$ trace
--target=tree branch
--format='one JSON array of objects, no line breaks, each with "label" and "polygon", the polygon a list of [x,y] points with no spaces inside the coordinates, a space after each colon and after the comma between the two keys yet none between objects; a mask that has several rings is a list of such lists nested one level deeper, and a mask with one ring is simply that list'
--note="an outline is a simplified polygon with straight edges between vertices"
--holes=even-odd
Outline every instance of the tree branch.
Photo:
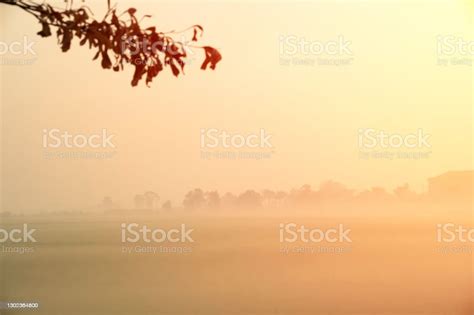
[{"label": "tree branch", "polygon": [[[36,33],[44,38],[52,35],[51,27],[56,27],[58,42],[63,52],[69,51],[72,41],[77,37],[81,46],[88,44],[90,49],[97,49],[94,59],[101,58],[101,66],[105,69],[112,69],[117,72],[124,69],[124,64],[132,65],[135,69],[132,81],[132,86],[136,86],[145,76],[147,85],[165,68],[170,68],[172,73],[176,77],[180,74],[184,74],[184,68],[187,55],[187,48],[191,47],[203,49],[206,57],[200,69],[207,70],[208,64],[213,71],[222,57],[217,50],[208,46],[201,47],[188,45],[184,42],[176,41],[165,33],[157,31],[155,27],[141,28],[140,22],[136,17],[136,8],[130,8],[120,15],[116,15],[116,8],[110,8],[110,0],[108,0],[109,9],[103,20],[97,21],[89,15],[90,9],[84,6],[75,9],[68,5],[65,9],[58,9],[46,3],[37,3],[27,0],[0,0],[0,4],[4,4],[16,6],[33,15],[42,24],[42,30]],[[193,30],[192,42],[197,42],[198,38],[202,37],[203,29],[199,24],[188,28]],[[128,18],[121,19],[121,15],[128,15]],[[115,59],[110,59],[109,54]]]}]

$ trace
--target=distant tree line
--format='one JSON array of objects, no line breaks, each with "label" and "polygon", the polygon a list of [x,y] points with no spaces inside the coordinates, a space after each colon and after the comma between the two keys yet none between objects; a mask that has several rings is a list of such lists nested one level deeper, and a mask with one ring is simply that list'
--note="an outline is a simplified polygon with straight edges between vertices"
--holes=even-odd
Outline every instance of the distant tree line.
[{"label": "distant tree line", "polygon": [[[182,204],[178,207],[192,210],[213,210],[234,208],[239,209],[274,208],[281,208],[291,206],[303,207],[326,203],[330,204],[335,203],[359,203],[398,202],[405,202],[422,201],[426,198],[426,194],[419,194],[410,189],[408,184],[403,185],[396,188],[390,192],[381,187],[376,187],[358,192],[347,188],[342,184],[332,181],[328,181],[321,184],[319,189],[315,190],[309,185],[304,185],[297,189],[293,189],[288,192],[284,191],[276,191],[266,189],[262,191],[251,190],[247,190],[239,194],[235,194],[228,192],[221,194],[217,190],[209,191],[205,191],[199,188],[194,189],[185,194]],[[135,210],[169,210],[173,208],[171,201],[167,200],[160,204],[160,196],[152,191],[147,191],[142,194],[134,195],[133,201]],[[105,197],[101,205],[103,209],[119,209],[118,205],[114,203],[110,197]]]}]

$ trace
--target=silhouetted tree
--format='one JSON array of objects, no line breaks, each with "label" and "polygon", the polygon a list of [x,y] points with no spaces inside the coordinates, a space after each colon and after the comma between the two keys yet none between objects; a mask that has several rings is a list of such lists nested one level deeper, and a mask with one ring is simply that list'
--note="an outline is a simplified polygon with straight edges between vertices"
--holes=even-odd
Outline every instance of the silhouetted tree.
[{"label": "silhouetted tree", "polygon": [[190,209],[195,209],[202,208],[205,204],[206,200],[204,194],[202,190],[198,188],[191,191],[187,193],[184,199],[183,204],[184,207]]},{"label": "silhouetted tree", "polygon": [[279,201],[280,203],[286,199],[288,197],[288,193],[287,193],[283,191],[278,191],[276,194],[275,199]]},{"label": "silhouetted tree", "polygon": [[360,201],[367,202],[385,202],[393,200],[393,195],[387,192],[384,188],[380,187],[373,187],[369,190],[367,190],[363,191],[357,195],[356,199]]},{"label": "silhouetted tree", "polygon": [[160,197],[159,199],[159,195],[152,191],[148,191],[144,193],[145,203],[145,207],[148,209],[154,209],[157,207]]},{"label": "silhouetted tree", "polygon": [[220,207],[220,202],[221,202],[219,194],[217,191],[209,191],[211,192],[206,192],[205,195],[207,206],[211,209],[216,209]]},{"label": "silhouetted tree", "polygon": [[311,186],[307,184],[304,185],[298,189],[294,189],[290,191],[289,197],[288,197],[291,203],[297,205],[307,205],[316,200],[316,192],[312,190]]},{"label": "silhouetted tree", "polygon": [[287,192],[282,191],[274,192],[276,191],[268,190],[264,190],[262,193],[262,201],[264,206],[267,207],[281,207],[285,202],[288,196]]},{"label": "silhouetted tree", "polygon": [[172,204],[170,200],[167,200],[164,204],[163,202],[162,209],[167,210],[171,210],[172,208]]},{"label": "silhouetted tree", "polygon": [[395,196],[397,196],[399,200],[406,201],[413,201],[421,197],[415,192],[411,190],[408,184],[405,184],[405,185],[397,187],[394,191]]},{"label": "silhouetted tree", "polygon": [[[84,6],[77,8],[72,8],[73,0],[67,0],[65,10],[57,9],[45,2],[35,2],[31,0],[0,0],[0,3],[14,6],[20,8],[34,16],[39,22],[42,28],[37,34],[43,37],[48,37],[52,35],[52,28],[56,29],[57,38],[63,52],[68,52],[75,37],[79,40],[80,45],[88,45],[90,49],[96,49],[96,53],[93,59],[101,58],[101,65],[103,69],[112,69],[117,72],[124,69],[124,64],[129,64],[136,68],[131,83],[134,87],[145,76],[147,86],[165,67],[169,67],[175,76],[184,73],[185,60],[187,53],[185,43],[175,40],[170,36],[176,32],[166,33],[159,31],[154,27],[141,28],[139,20],[136,15],[137,9],[130,8],[122,13],[117,13],[116,8],[111,8],[109,0],[108,10],[103,20],[96,20],[91,17],[92,13],[88,7]],[[200,69],[206,70],[208,66],[214,70],[217,64],[222,58],[220,54],[215,48],[208,46],[194,46],[192,47],[203,49],[205,59]],[[203,28],[199,25],[195,25],[183,31],[193,31],[192,41],[196,43],[203,33]]]},{"label": "silhouetted tree", "polygon": [[336,202],[344,201],[348,201],[352,199],[354,194],[354,191],[346,188],[345,186],[339,183],[332,181],[327,181],[322,183],[318,192],[317,191],[318,196],[318,200],[324,200]]},{"label": "silhouetted tree", "polygon": [[105,196],[100,206],[105,210],[109,210],[114,209],[117,207],[115,203],[112,201],[111,197],[107,196]]},{"label": "silhouetted tree", "polygon": [[261,207],[262,203],[262,195],[261,195],[257,192],[253,190],[248,190],[238,196],[238,200],[237,201],[239,206],[241,207],[252,208]]}]

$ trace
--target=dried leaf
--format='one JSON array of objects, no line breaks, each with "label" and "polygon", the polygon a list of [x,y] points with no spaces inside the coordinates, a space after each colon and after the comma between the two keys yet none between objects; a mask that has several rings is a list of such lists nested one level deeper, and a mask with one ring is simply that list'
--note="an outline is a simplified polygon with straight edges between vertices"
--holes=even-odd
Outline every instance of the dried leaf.
[{"label": "dried leaf", "polygon": [[203,47],[206,57],[201,67],[202,70],[206,70],[209,63],[210,63],[210,67],[213,71],[214,70],[218,62],[222,60],[222,57],[218,50],[212,47],[206,46]]},{"label": "dried leaf", "polygon": [[200,36],[202,36],[203,30],[202,26],[198,25],[194,25],[193,28],[193,36],[192,41],[198,41],[198,29],[200,32]]},{"label": "dried leaf", "polygon": [[48,23],[44,21],[40,23],[43,25],[42,26],[42,30],[37,33],[39,35],[42,37],[48,37],[52,35],[50,27]]},{"label": "dried leaf", "polygon": [[[76,9],[70,8],[63,11],[57,9],[46,3],[32,3],[28,9],[40,18],[42,28],[37,34],[43,37],[51,36],[51,26],[56,27],[57,40],[63,52],[69,51],[74,37],[78,38],[79,45],[84,46],[87,42],[89,47],[96,50],[93,61],[101,57],[101,66],[105,69],[112,69],[116,72],[124,70],[124,64],[129,64],[135,67],[131,85],[135,87],[146,74],[146,83],[148,86],[163,69],[164,65],[169,65],[174,76],[184,74],[186,50],[182,43],[175,40],[164,33],[157,31],[155,27],[141,28],[135,15],[137,11],[134,7],[124,12],[129,14],[131,18],[120,19],[115,10],[110,10],[102,21],[98,21],[86,12],[86,6]],[[216,64],[223,58],[215,48],[207,46],[203,47],[205,54],[205,59],[201,67],[204,71],[208,66],[215,70]],[[203,34],[203,28],[199,25],[192,25],[193,33],[192,41],[198,41]],[[144,19],[152,16],[144,15]]]}]

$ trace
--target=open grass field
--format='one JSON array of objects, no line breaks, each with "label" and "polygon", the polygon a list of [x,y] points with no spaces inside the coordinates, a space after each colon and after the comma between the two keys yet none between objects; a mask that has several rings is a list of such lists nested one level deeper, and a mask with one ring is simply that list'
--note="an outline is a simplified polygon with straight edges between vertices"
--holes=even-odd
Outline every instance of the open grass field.
[{"label": "open grass field", "polygon": [[[188,216],[157,215],[143,216],[86,215],[78,216],[38,216],[2,218],[2,226],[20,226],[25,222],[34,229],[37,242],[20,245],[34,248],[32,253],[2,253],[0,264],[0,300],[4,302],[38,302],[40,307],[35,310],[3,310],[0,314],[91,315],[200,314],[204,315],[223,314],[312,314],[444,314],[473,315],[472,244],[436,242],[436,225],[440,219],[373,218],[369,220],[358,218],[319,218],[315,216],[274,216],[249,214],[245,216],[216,215]],[[183,224],[192,229],[192,243],[122,243],[121,224],[131,222],[165,229],[177,227]],[[279,224],[289,222],[322,229],[343,225],[350,230],[351,243],[328,243],[280,242]],[[2,246],[17,246],[10,243]]]}]

